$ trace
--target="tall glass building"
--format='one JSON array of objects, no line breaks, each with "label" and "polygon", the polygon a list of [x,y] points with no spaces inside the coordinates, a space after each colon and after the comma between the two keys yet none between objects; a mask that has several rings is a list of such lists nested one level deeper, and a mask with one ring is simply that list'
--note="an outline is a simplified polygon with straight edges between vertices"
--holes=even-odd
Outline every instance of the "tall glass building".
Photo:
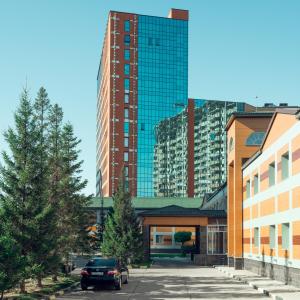
[{"label": "tall glass building", "polygon": [[138,121],[137,162],[137,196],[154,196],[153,182],[154,164],[153,166],[155,147],[155,127],[162,121],[177,114],[183,107],[187,105],[188,94],[188,21],[175,19],[146,16],[138,16]]},{"label": "tall glass building", "polygon": [[171,9],[168,18],[110,11],[102,51],[97,81],[97,195],[110,196],[116,191],[120,178],[125,176],[125,184],[133,196],[144,197],[154,196],[154,157],[156,141],[155,134],[157,126],[162,121],[178,114],[188,105],[188,10]]}]

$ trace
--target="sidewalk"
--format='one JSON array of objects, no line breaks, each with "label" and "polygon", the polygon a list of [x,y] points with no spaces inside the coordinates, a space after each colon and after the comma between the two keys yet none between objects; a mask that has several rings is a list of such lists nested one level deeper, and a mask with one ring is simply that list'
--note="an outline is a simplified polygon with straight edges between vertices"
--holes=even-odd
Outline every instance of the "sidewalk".
[{"label": "sidewalk", "polygon": [[220,266],[216,266],[215,268],[230,277],[238,280],[249,285],[250,286],[256,289],[262,293],[271,297],[275,300],[300,300],[300,288],[292,286],[286,285],[282,282],[273,280],[266,277],[261,276],[246,270],[236,270],[232,267]]}]

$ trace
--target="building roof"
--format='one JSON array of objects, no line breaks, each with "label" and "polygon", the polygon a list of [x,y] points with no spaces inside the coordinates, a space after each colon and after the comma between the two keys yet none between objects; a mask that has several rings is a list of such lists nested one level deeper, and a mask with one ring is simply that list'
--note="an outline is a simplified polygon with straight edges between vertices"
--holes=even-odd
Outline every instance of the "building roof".
[{"label": "building roof", "polygon": [[186,208],[175,205],[171,205],[169,206],[168,206],[139,213],[140,216],[145,217],[155,216],[166,217],[211,217],[226,218],[227,214],[224,210],[203,210],[196,208]]},{"label": "building roof", "polygon": [[[179,206],[183,208],[197,208],[201,207],[203,199],[199,198],[176,197],[171,198],[163,197],[149,197],[145,198],[141,197],[135,197],[137,198],[132,198],[132,202],[135,209],[151,209],[160,208],[173,205]],[[101,197],[94,197],[91,202],[89,206],[91,208],[100,208],[101,204]],[[113,206],[113,199],[110,197],[103,199],[104,208],[109,208]]]},{"label": "building roof", "polygon": [[242,165],[242,169],[246,168],[248,166],[258,157],[259,157],[262,152],[263,147],[267,139],[273,125],[275,119],[278,113],[282,114],[295,115],[295,117],[299,119],[298,114],[299,116],[300,110],[300,108],[298,107],[289,107],[287,108],[279,108],[275,110],[271,119],[265,135],[263,140],[258,151],[254,153],[252,157],[251,157]]},{"label": "building roof", "polygon": [[[129,14],[133,15],[142,16],[152,17],[159,18],[170,19],[184,21],[188,21],[188,17],[187,19],[184,19],[176,17],[172,17],[172,18],[168,16],[162,16],[150,15],[138,13],[125,11],[111,10],[110,9],[109,14],[115,13],[122,14]],[[181,9],[179,9],[171,8],[168,14],[173,10],[175,11],[175,10],[179,12],[181,11],[187,13],[189,13],[189,10]]]},{"label": "building roof", "polygon": [[226,132],[232,124],[235,119],[240,118],[267,118],[267,117],[271,118],[274,114],[274,112],[234,112],[229,119],[225,128]]}]

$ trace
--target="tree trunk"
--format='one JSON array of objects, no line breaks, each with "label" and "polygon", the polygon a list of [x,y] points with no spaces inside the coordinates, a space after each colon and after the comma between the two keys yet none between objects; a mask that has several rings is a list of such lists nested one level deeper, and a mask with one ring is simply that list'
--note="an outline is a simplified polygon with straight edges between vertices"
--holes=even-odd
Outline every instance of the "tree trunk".
[{"label": "tree trunk", "polygon": [[2,290],[1,293],[0,300],[3,300],[4,292],[4,290]]},{"label": "tree trunk", "polygon": [[20,283],[20,289],[21,293],[26,293],[25,282],[24,278]]},{"label": "tree trunk", "polygon": [[52,280],[52,281],[57,282],[58,280],[57,273],[55,273],[54,275],[53,273]]},{"label": "tree trunk", "polygon": [[43,286],[42,281],[42,277],[39,275],[37,279],[37,286],[40,288],[44,287]]}]

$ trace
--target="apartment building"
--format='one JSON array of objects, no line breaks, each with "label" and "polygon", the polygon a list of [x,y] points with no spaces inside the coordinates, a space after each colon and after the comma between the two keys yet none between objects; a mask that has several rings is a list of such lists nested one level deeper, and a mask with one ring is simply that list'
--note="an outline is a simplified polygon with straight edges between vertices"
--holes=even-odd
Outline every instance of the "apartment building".
[{"label": "apartment building", "polygon": [[97,156],[96,160],[97,172],[96,194],[99,196],[102,188],[102,195],[106,197],[112,196],[117,188],[119,178],[123,169],[126,180],[126,185],[133,196],[144,197],[154,196],[153,181],[153,166],[155,143],[155,128],[159,122],[178,114],[182,105],[187,105],[188,71],[188,10],[171,9],[168,17],[159,17],[112,11],[109,13],[97,79]]},{"label": "apartment building", "polygon": [[226,151],[227,147],[225,127],[232,113],[254,110],[255,108],[247,104],[240,102],[197,99],[189,99],[187,107],[181,107],[181,112],[174,116],[161,121],[155,128],[155,134],[154,171],[153,175],[154,189],[154,195],[162,197],[197,197],[202,198],[206,195],[212,193],[226,182],[227,161]]},{"label": "apartment building", "polygon": [[225,127],[229,119],[234,112],[242,112],[256,109],[254,107],[242,102],[207,100],[195,100],[194,135],[194,196],[202,198],[207,194],[210,194],[214,192],[226,182],[227,168],[227,144]]}]

